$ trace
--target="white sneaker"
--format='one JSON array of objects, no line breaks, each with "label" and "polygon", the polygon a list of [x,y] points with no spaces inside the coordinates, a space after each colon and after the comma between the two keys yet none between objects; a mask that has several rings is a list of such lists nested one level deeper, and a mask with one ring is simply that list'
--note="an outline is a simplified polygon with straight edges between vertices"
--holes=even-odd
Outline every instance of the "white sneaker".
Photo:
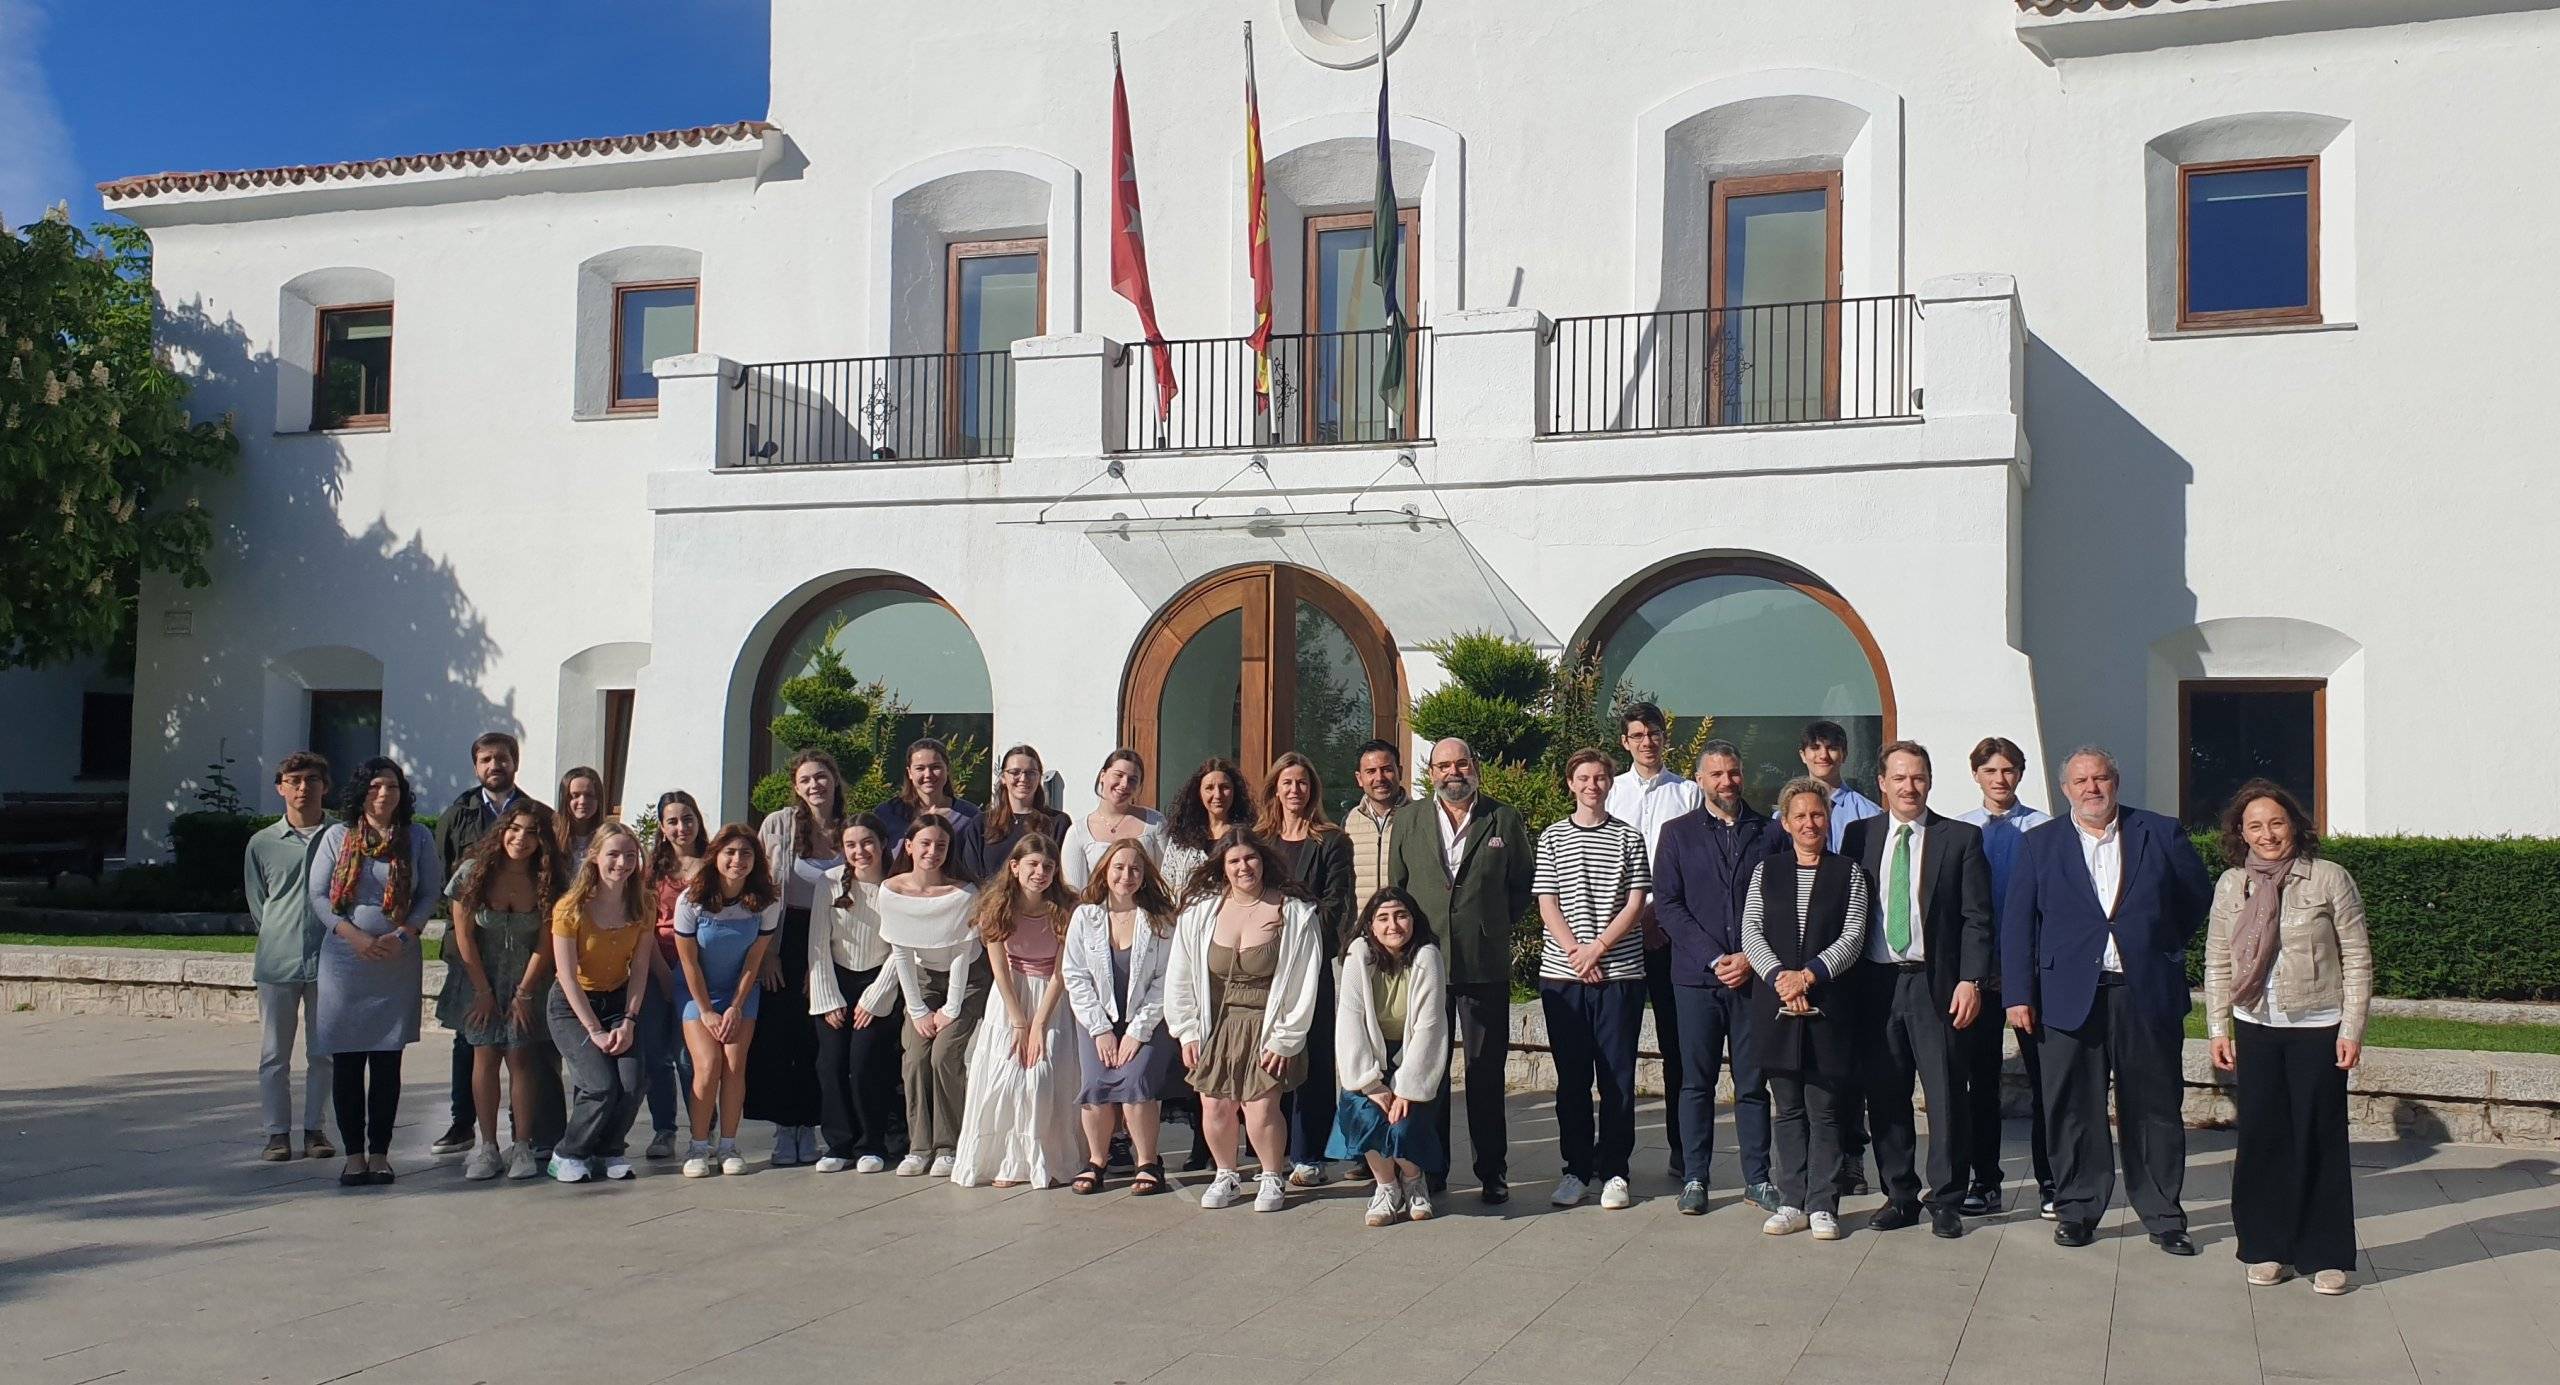
[{"label": "white sneaker", "polygon": [[903,1157],[895,1170],[896,1175],[902,1177],[924,1176],[927,1172],[931,1161],[927,1155],[922,1153],[910,1153]]},{"label": "white sneaker", "polygon": [[1402,1183],[1400,1189],[1406,1208],[1406,1214],[1411,1221],[1423,1221],[1431,1219],[1434,1213],[1427,1175],[1419,1175]]},{"label": "white sneaker", "polygon": [[1253,1209],[1258,1212],[1278,1212],[1286,1205],[1287,1183],[1281,1175],[1267,1173],[1260,1176],[1258,1190]]},{"label": "white sneaker", "polygon": [[815,1164],[815,1171],[822,1174],[838,1173],[848,1170],[853,1166],[852,1161],[834,1156],[826,1156],[818,1159]]},{"label": "white sneaker", "polygon": [[956,1166],[955,1156],[950,1154],[937,1155],[932,1161],[929,1170],[929,1175],[934,1178],[941,1179],[950,1177]]},{"label": "white sneaker", "polygon": [[1231,1206],[1240,1197],[1241,1175],[1232,1169],[1219,1169],[1211,1182],[1202,1192],[1199,1204],[1204,1210],[1215,1210]]},{"label": "white sneaker", "polygon": [[1385,1180],[1378,1183],[1368,1203],[1364,1224],[1370,1228],[1384,1227],[1401,1218],[1405,1212],[1404,1199],[1395,1180]]},{"label": "white sneaker", "polygon": [[491,1143],[484,1142],[475,1145],[465,1161],[464,1176],[469,1181],[487,1181],[497,1179],[503,1171],[504,1163],[499,1150]]},{"label": "white sneaker", "polygon": [[725,1176],[739,1176],[749,1173],[749,1165],[740,1153],[733,1141],[723,1140],[717,1148],[721,1173]]},{"label": "white sneaker", "polygon": [[510,1148],[507,1177],[512,1180],[527,1180],[540,1177],[544,1170],[529,1144],[519,1141]]},{"label": "white sneaker", "polygon": [[608,1181],[628,1181],[636,1178],[634,1169],[628,1158],[618,1157],[610,1157],[605,1161],[603,1175]]},{"label": "white sneaker", "polygon": [[1809,1222],[1813,1239],[1820,1241],[1836,1241],[1844,1238],[1844,1233],[1834,1213],[1817,1211],[1810,1214]]},{"label": "white sneaker", "polygon": [[695,1141],[689,1145],[687,1156],[681,1170],[683,1176],[689,1178],[700,1178],[710,1176],[713,1171],[712,1150],[709,1142]]},{"label": "white sneaker", "polygon": [[1561,1176],[1550,1198],[1551,1204],[1560,1207],[1576,1206],[1588,1196],[1588,1185],[1579,1177],[1568,1173]]},{"label": "white sneaker", "polygon": [[1314,1188],[1327,1185],[1331,1180],[1330,1168],[1324,1162],[1292,1164],[1287,1179],[1290,1186],[1301,1188]]},{"label": "white sneaker", "polygon": [[555,1181],[566,1184],[589,1182],[593,1174],[586,1160],[555,1154],[549,1162],[548,1172]]},{"label": "white sneaker", "polygon": [[874,1154],[867,1154],[862,1156],[855,1162],[854,1171],[864,1174],[876,1174],[888,1169],[887,1161],[881,1156]]},{"label": "white sneaker", "polygon": [[1630,1206],[1632,1201],[1631,1187],[1625,1177],[1610,1177],[1603,1186],[1599,1205],[1605,1210],[1621,1210]]},{"label": "white sneaker", "polygon": [[1765,1235],[1782,1236],[1806,1230],[1810,1223],[1805,1211],[1791,1206],[1783,1206],[1765,1220],[1762,1229]]}]

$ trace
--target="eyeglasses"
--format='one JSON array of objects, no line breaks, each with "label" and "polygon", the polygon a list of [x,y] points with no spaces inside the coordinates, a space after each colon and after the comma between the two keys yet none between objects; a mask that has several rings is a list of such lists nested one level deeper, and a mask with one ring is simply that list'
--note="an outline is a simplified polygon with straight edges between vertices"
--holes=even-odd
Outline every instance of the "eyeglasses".
[{"label": "eyeglasses", "polygon": [[1001,771],[1001,776],[1008,779],[1035,779],[1039,777],[1038,771],[1025,768],[1007,768]]}]

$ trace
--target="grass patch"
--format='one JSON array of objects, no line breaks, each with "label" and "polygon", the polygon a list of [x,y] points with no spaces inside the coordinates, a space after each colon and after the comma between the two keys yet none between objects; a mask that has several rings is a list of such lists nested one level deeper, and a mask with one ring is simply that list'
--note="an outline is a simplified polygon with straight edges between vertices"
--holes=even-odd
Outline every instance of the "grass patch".
[{"label": "grass patch", "polygon": [[[2373,1015],[2368,1018],[2365,1037],[2366,1048],[2460,1050],[2560,1054],[2560,1025],[2500,1024],[2422,1017]],[[2206,1019],[2200,1010],[2187,1015],[2187,1037],[2198,1039],[2206,1037]]]},{"label": "grass patch", "polygon": [[[0,945],[64,947],[116,947],[149,950],[247,954],[253,952],[257,941],[254,935],[230,934],[194,935],[13,933],[0,931]],[[441,961],[441,942],[430,938],[422,943],[425,961]]]}]

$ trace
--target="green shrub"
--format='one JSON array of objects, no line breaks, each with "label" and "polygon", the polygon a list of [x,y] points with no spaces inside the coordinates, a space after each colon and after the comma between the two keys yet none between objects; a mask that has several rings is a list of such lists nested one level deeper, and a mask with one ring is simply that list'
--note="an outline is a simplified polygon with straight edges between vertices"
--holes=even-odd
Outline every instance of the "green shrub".
[{"label": "green shrub", "polygon": [[[2560,1000],[2560,838],[2459,839],[2407,837],[2328,837],[2322,851],[2354,877],[2366,907],[2377,995],[2402,998],[2452,998],[2537,1001]],[[2196,836],[2197,850],[2217,876],[2222,866],[2212,833]],[[2189,953],[2190,980],[2202,984],[2202,936]]]},{"label": "green shrub", "polygon": [[261,815],[207,810],[177,814],[172,820],[170,830],[176,879],[186,888],[195,890],[218,889],[228,885],[236,895],[242,875],[242,864],[248,841],[258,830],[278,820],[278,814]]},{"label": "green shrub", "polygon": [[1490,696],[1464,684],[1450,683],[1422,696],[1411,706],[1410,723],[1415,734],[1429,743],[1452,737],[1466,741],[1485,764],[1533,757],[1546,739],[1539,718],[1523,705]]},{"label": "green shrub", "polygon": [[1547,693],[1554,679],[1554,664],[1527,642],[1479,630],[1423,646],[1438,656],[1451,682],[1474,690],[1487,697],[1528,707],[1537,704]]}]

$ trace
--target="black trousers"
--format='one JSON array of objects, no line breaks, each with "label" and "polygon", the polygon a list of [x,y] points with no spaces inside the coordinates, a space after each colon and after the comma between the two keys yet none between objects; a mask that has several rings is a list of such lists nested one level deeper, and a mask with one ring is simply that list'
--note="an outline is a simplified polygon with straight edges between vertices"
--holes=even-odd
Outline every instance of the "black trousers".
[{"label": "black trousers", "polygon": [[1328,963],[1318,968],[1318,988],[1315,1011],[1304,1051],[1308,1062],[1304,1081],[1284,1097],[1289,1161],[1294,1165],[1316,1165],[1326,1162],[1326,1150],[1332,1132],[1338,1093],[1334,1053],[1336,988],[1333,966]]},{"label": "black trousers", "polygon": [[[1865,962],[1851,974],[1864,991],[1857,1013],[1862,1083],[1883,1193],[1892,1203],[1905,1206],[1924,1201],[1953,1207],[1965,1190],[1969,1132],[1967,1096],[1961,1074],[1963,1047],[1971,1034],[1953,1029],[1946,1013],[1936,1004],[1926,969]],[[1917,1125],[1911,1096],[1915,1076],[1925,1097],[1930,1128],[1924,1180],[1917,1166]]]},{"label": "black trousers", "polygon": [[1687,1139],[1680,1097],[1684,1058],[1679,1029],[1677,990],[1672,979],[1672,953],[1667,945],[1646,950],[1643,1005],[1651,1008],[1663,1080],[1665,1138],[1669,1153],[1669,1169],[1675,1178],[1685,1178]]},{"label": "black trousers", "polygon": [[1840,1095],[1855,1084],[1806,1073],[1781,1073],[1768,1076],[1772,1109],[1773,1178],[1785,1206],[1836,1214],[1840,1196],[1836,1172],[1846,1165],[1841,1150]]},{"label": "black trousers", "polygon": [[[1997,987],[1983,989],[1984,1018],[1966,1032],[1965,1075],[1968,1096],[1967,1121],[1970,1128],[1967,1162],[1972,1186],[1995,1190],[2004,1184],[2001,1154],[2004,1132],[2002,1067],[2006,1029],[2004,1000]],[[2028,1080],[2031,1105],[2029,1128],[2032,1169],[2039,1190],[2052,1188],[2053,1181],[2042,1092],[2039,1048],[2023,1033],[2018,1044]]]},{"label": "black trousers", "polygon": [[2231,1208],[2240,1261],[2287,1264],[2308,1275],[2328,1268],[2353,1273],[2357,1257],[2348,1138],[2348,1073],[2335,1065],[2339,1027],[2277,1028],[2235,1019],[2237,1139]]},{"label": "black trousers", "polygon": [[2109,1091],[2112,1082],[2117,1118],[2116,1134],[2128,1199],[2150,1234],[2186,1229],[2186,1216],[2181,1205],[2186,1143],[2182,1121],[2181,1017],[2146,1015],[2123,984],[2101,984],[2083,1026],[2072,1031],[2042,1025],[2036,1030],[2060,1221],[2095,1223],[2104,1213],[2114,1194],[2118,1152],[2109,1148]]},{"label": "black trousers", "polygon": [[[1598,982],[1541,980],[1540,998],[1556,1078],[1555,1103],[1562,1171],[1588,1183],[1628,1175],[1635,1138],[1635,1071],[1642,1014],[1647,997],[1642,981],[1631,979]],[[1596,1123],[1592,1100],[1595,1084],[1599,1095]]]},{"label": "black trousers", "polygon": [[[902,1014],[895,1010],[857,1029],[849,1013],[842,1028],[831,1026],[822,1018],[815,1019],[816,1067],[825,1155],[848,1160],[869,1154],[886,1158],[899,1109],[898,1086]],[[877,969],[856,972],[836,965],[834,972],[840,993],[852,1004],[878,977]]]},{"label": "black trousers", "polygon": [[[773,944],[780,954],[781,985],[760,1000],[760,1021],[748,1054],[744,1117],[787,1127],[816,1126],[822,1118],[817,1076],[817,1039],[809,1009],[807,938],[810,925],[809,909],[787,908]],[[760,984],[753,978],[742,978],[740,985]]]},{"label": "black trousers", "polygon": [[344,1052],[333,1055],[333,1103],[338,1117],[343,1151],[348,1154],[388,1155],[401,1093],[403,1049],[364,1052]]},{"label": "black trousers", "polygon": [[[1466,1080],[1465,1106],[1475,1174],[1481,1183],[1507,1182],[1507,1120],[1504,1102],[1509,1044],[1509,987],[1507,982],[1449,984],[1452,1029],[1457,1036]],[[1426,1170],[1434,1179],[1446,1180],[1451,1147],[1451,1077],[1446,1075],[1432,1114],[1440,1139],[1440,1167]]]}]

